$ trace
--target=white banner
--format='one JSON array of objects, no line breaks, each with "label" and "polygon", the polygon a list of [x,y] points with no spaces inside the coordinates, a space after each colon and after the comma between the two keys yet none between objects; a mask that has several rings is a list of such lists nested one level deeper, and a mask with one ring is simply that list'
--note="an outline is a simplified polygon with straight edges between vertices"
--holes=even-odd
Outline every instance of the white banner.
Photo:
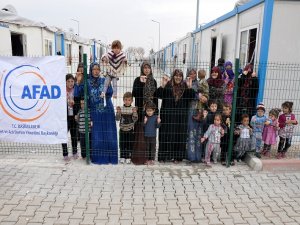
[{"label": "white banner", "polygon": [[0,141],[46,144],[50,144],[67,143],[67,126],[66,83],[65,79],[66,73],[65,58],[61,56],[51,56],[47,57],[34,58],[18,57],[0,57]]}]

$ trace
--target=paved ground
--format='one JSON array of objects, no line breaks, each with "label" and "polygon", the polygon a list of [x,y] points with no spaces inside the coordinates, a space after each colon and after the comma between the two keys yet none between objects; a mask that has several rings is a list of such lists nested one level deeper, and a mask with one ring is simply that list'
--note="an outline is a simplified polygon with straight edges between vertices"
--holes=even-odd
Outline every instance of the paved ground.
[{"label": "paved ground", "polygon": [[201,165],[186,165],[162,164],[149,167],[145,166],[121,165],[114,166],[110,165],[86,165],[83,160],[72,161],[65,165],[60,156],[33,156],[1,155],[0,164],[0,225],[21,224],[128,224],[263,224],[290,224],[300,224],[300,172],[278,173],[256,172],[249,170],[247,166],[242,164],[229,168],[216,165],[209,169]]}]

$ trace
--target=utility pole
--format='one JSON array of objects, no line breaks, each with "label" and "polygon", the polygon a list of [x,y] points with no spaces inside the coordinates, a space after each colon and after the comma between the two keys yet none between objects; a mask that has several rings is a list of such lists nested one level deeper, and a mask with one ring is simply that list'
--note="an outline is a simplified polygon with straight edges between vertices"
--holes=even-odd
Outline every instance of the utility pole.
[{"label": "utility pole", "polygon": [[197,4],[196,17],[196,22],[195,31],[198,27],[199,21],[199,1],[201,0],[197,0]]}]

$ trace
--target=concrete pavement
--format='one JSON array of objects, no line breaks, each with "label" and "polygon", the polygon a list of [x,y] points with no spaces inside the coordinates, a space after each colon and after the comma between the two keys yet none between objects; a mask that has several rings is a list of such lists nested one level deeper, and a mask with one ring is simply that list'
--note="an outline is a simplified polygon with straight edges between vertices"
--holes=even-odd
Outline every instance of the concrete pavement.
[{"label": "concrete pavement", "polygon": [[61,160],[61,156],[1,155],[0,164],[0,224],[6,225],[17,224],[80,224],[84,225],[95,224],[131,224],[135,225],[146,224],[269,224],[300,224],[300,171],[295,171],[282,173],[258,172],[250,170],[243,162],[229,169],[218,164],[209,169],[200,164],[187,165],[183,164],[160,164],[152,166],[117,165],[88,165],[82,160],[73,160],[67,164]]}]

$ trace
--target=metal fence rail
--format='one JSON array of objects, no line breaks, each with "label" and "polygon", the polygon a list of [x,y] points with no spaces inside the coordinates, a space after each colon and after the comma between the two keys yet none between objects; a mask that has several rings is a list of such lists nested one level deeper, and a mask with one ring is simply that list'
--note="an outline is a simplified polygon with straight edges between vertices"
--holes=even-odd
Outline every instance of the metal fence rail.
[{"label": "metal fence rail", "polygon": [[[253,65],[254,71],[259,71],[263,66],[266,71],[266,75],[263,82],[258,72],[259,87],[260,91],[263,95],[262,101],[265,106],[267,117],[269,112],[273,108],[281,108],[282,103],[286,101],[293,101],[293,112],[298,120],[300,117],[300,65],[268,62],[264,64],[258,63]],[[189,138],[188,128],[189,130],[188,118],[190,115],[192,104],[188,103],[186,108],[175,108],[164,115],[164,104],[169,101],[168,96],[159,95],[157,90],[154,97],[159,96],[156,114],[159,115],[162,121],[156,137],[155,160],[165,161],[172,160],[176,160],[177,155],[172,154],[178,150],[181,151],[183,156],[179,160],[188,158]],[[172,75],[175,69],[179,69],[183,71],[183,79],[185,80],[189,69],[195,68],[197,72],[202,69],[206,72],[206,79],[209,78],[211,73],[210,62],[205,62],[178,64],[171,62],[164,62],[164,64],[155,64],[153,60],[148,60],[151,64],[153,75],[159,89],[165,73]],[[55,154],[62,155],[62,145],[44,145],[4,142],[0,142],[0,154]],[[117,98],[112,98],[112,102],[115,114],[117,106],[123,106],[123,94],[126,92],[132,92],[135,79],[141,75],[141,61],[133,61],[128,63],[125,73],[119,77]],[[295,126],[292,142],[292,146],[288,149],[287,157],[298,158],[300,154],[300,131],[299,126]],[[240,118],[242,113],[238,111],[242,107],[238,104],[242,102],[236,99],[237,101],[236,109],[234,106],[232,113],[236,116],[235,124],[230,126],[232,130],[241,123]],[[75,76],[78,60],[74,58],[73,60],[67,59],[67,70]],[[236,88],[238,98],[240,93],[237,86],[238,82],[238,73],[239,69],[243,69],[241,65],[236,65],[237,62],[233,62],[233,71],[235,71],[236,80],[234,84]],[[129,139],[133,146],[137,142],[144,142],[144,140],[138,138],[138,132],[144,132],[144,126],[141,131],[139,128],[135,127],[134,139]],[[120,140],[119,133],[119,122],[116,121],[118,137],[115,140],[118,150],[117,154],[119,160],[120,156],[119,142]],[[278,143],[278,136],[277,143],[272,146],[271,153],[271,157],[275,157],[277,153]],[[138,115],[141,117],[138,122],[142,124],[144,122],[145,112],[139,108]],[[255,105],[251,110],[245,113],[249,114],[250,119],[256,113]],[[229,153],[233,150],[237,137],[231,137],[232,144]],[[170,126],[177,130],[170,131],[174,135],[169,139],[167,138]],[[72,156],[71,139],[69,135],[68,151]],[[145,151],[135,153],[142,157],[149,157]],[[80,156],[80,146],[79,137],[76,137],[77,148]],[[201,144],[201,150],[202,158],[204,158],[205,146]],[[92,158],[94,154],[98,154],[96,149],[92,149],[90,154]],[[93,121],[93,124],[98,124],[105,123],[108,121]],[[203,137],[205,131],[201,130],[199,134],[199,138]],[[88,74],[89,72],[89,63],[85,62]],[[165,149],[161,156],[160,151],[163,145]],[[177,121],[181,118],[186,118],[186,121]],[[115,134],[107,133],[107,138]],[[105,72],[105,67],[101,66],[101,70]],[[223,99],[214,99],[224,103]],[[222,113],[223,109],[219,107],[218,111]],[[194,116],[197,114],[197,110],[193,110]],[[190,101],[187,96],[183,101]],[[184,112],[186,117],[181,117]],[[132,100],[137,101],[136,96]],[[173,118],[165,118],[170,115]],[[78,128],[76,128],[76,134],[78,134]],[[90,97],[86,90],[86,95]],[[253,100],[258,103],[258,99]],[[173,149],[178,147],[183,149]],[[132,106],[136,105],[133,101]],[[180,93],[180,87],[177,91]],[[251,85],[248,90],[251,90]],[[176,138],[175,143],[173,138]]]}]

